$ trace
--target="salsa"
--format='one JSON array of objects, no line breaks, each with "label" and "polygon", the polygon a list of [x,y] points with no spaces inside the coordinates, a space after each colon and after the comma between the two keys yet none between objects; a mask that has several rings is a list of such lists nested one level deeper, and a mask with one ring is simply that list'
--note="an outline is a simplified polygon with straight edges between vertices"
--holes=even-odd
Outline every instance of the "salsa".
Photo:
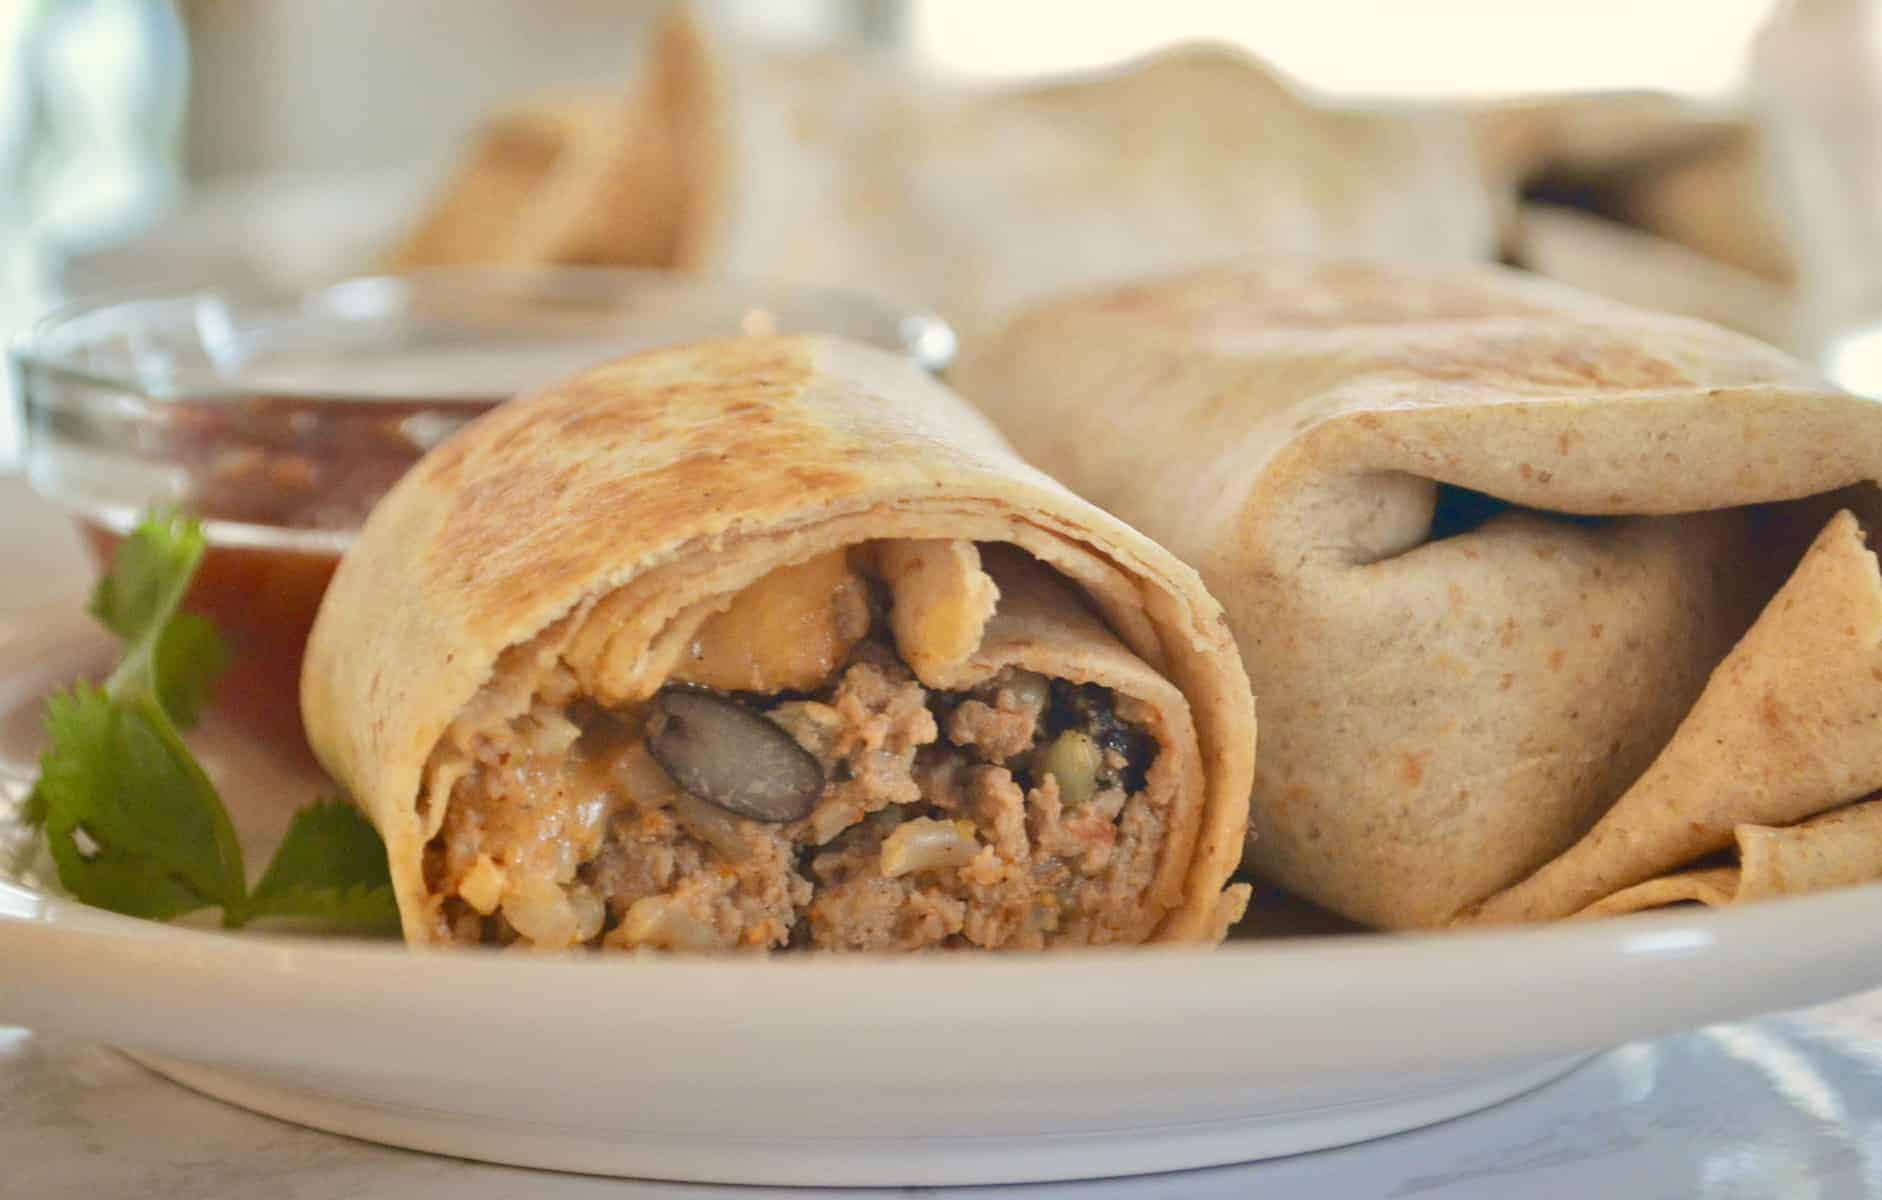
[{"label": "salsa", "polygon": [[[236,522],[262,532],[348,534],[359,528],[374,505],[427,450],[494,402],[474,399],[338,400],[257,394],[238,402],[168,402],[164,407],[162,456],[185,471],[189,480],[183,508],[208,522]],[[232,662],[217,691],[216,705],[231,721],[289,752],[308,756],[298,706],[299,671],[308,635],[339,559],[341,538],[311,545],[234,545],[219,541],[211,524],[209,545],[183,606],[213,620],[230,645]],[[80,531],[101,569],[107,568],[122,536],[100,522],[80,516]]]}]

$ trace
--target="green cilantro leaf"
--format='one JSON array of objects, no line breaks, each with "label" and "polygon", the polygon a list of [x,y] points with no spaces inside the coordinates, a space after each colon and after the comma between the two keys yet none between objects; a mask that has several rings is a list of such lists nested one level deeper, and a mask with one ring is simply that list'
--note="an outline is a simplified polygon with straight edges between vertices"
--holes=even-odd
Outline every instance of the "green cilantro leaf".
[{"label": "green cilantro leaf", "polygon": [[333,798],[311,804],[297,812],[287,834],[249,899],[248,917],[300,917],[317,919],[328,925],[375,932],[397,931],[399,920],[383,843],[361,812],[343,799]]},{"label": "green cilantro leaf", "polygon": [[28,827],[42,826],[45,822],[47,814],[47,805],[44,793],[39,783],[35,782],[34,786],[27,795],[19,812],[19,820]]},{"label": "green cilantro leaf", "polygon": [[183,718],[193,720],[226,659],[212,626],[201,618],[178,619],[177,610],[207,547],[199,524],[163,510],[148,514],[121,543],[108,570],[93,591],[88,610],[126,643],[124,656],[102,690],[82,685],[49,701],[45,717],[49,743],[26,815],[43,823],[62,884],[81,900],[135,915],[170,916],[211,905],[223,908],[225,924],[238,922],[246,893],[240,846],[215,789],[177,732],[164,701],[176,702]]},{"label": "green cilantro leaf", "polygon": [[177,611],[207,547],[199,524],[165,510],[148,514],[118,548],[112,567],[93,590],[88,610],[125,643],[123,657],[103,688],[82,683],[49,699],[44,716],[49,743],[41,759],[41,776],[23,808],[26,821],[42,827],[62,885],[84,902],[131,915],[165,919],[208,907],[221,908],[224,926],[237,927],[258,916],[312,918],[330,925],[363,931],[397,930],[398,921],[383,844],[360,812],[340,800],[319,801],[297,813],[284,841],[251,896],[234,827],[212,783],[177,732],[199,716],[230,656],[208,619]]},{"label": "green cilantro leaf", "polygon": [[212,622],[198,614],[184,612],[173,616],[157,640],[154,658],[155,683],[161,705],[179,728],[192,728],[210,699],[215,685],[229,664],[229,651]]},{"label": "green cilantro leaf", "polygon": [[209,906],[240,907],[244,886],[233,830],[211,785],[154,702],[119,703],[97,687],[80,684],[48,701],[45,726],[51,743],[42,758],[38,795],[48,842],[63,885],[81,900],[133,915],[166,918]]},{"label": "green cilantro leaf", "polygon": [[155,634],[175,611],[207,546],[199,525],[168,509],[152,510],[118,545],[111,568],[95,585],[87,610],[113,633],[129,643]]}]

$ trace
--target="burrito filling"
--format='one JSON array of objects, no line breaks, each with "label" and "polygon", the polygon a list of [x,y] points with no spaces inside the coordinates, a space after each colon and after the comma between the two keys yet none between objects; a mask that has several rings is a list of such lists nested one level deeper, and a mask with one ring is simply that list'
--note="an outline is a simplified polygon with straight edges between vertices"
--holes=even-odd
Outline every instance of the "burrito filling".
[{"label": "burrito filling", "polygon": [[449,774],[447,814],[425,853],[425,877],[440,937],[460,942],[559,948],[702,950],[789,948],[886,951],[966,947],[1019,948],[1143,941],[1168,907],[1152,894],[1177,788],[1174,764],[1158,770],[1161,721],[1152,706],[1087,680],[1051,678],[1012,661],[958,687],[927,687],[939,668],[968,660],[1000,595],[971,542],[880,542],[840,551],[765,576],[704,622],[651,694],[618,704],[596,699],[575,638],[552,652],[530,644],[509,652],[485,694],[528,686],[527,712],[445,737],[428,772],[435,784],[454,745],[464,762]]}]

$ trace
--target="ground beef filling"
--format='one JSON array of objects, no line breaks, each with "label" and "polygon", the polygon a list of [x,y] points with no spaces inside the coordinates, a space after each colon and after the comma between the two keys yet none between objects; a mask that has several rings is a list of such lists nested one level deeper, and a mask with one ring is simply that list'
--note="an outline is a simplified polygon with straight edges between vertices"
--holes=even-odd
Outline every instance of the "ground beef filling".
[{"label": "ground beef filling", "polygon": [[1106,690],[1008,669],[967,694],[931,691],[920,684],[879,634],[859,642],[831,684],[804,697],[732,696],[783,730],[821,766],[825,785],[807,817],[780,825],[739,817],[680,790],[654,759],[636,718],[582,702],[565,670],[553,674],[529,713],[475,748],[476,767],[455,785],[442,830],[427,849],[426,871],[442,934],[453,940],[557,948],[914,950],[941,947],[1029,948],[1142,940],[1160,915],[1145,904],[1169,817],[1144,782],[1157,751],[1137,702]]}]

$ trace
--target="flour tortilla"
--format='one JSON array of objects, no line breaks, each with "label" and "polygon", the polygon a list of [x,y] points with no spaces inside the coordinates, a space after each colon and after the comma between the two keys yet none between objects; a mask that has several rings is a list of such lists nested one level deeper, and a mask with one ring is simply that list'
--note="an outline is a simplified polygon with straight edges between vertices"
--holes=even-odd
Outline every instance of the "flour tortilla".
[{"label": "flour tortilla", "polygon": [[[1882,475],[1882,409],[1837,390],[1772,348],[1699,322],[1641,312],[1502,269],[1278,260],[1224,267],[1065,299],[1034,309],[964,360],[953,378],[1036,463],[1194,562],[1229,611],[1264,717],[1249,861],[1260,874],[1354,920],[1389,928],[1442,926],[1569,850],[1660,755],[1723,660],[1825,521],[1860,495],[1828,495]],[[1848,679],[1850,707],[1800,711],[1794,731],[1803,749],[1830,746],[1835,722],[1872,712],[1882,688],[1864,669]],[[1799,793],[1795,820],[1874,790],[1853,767],[1844,782]],[[1727,803],[1718,828],[1761,815]],[[1874,565],[1843,555],[1854,578]],[[1824,534],[1848,540],[1850,520]]]},{"label": "flour tortilla", "polygon": [[372,819],[385,841],[408,940],[437,937],[423,866],[424,847],[441,826],[451,788],[428,769],[445,733],[470,705],[527,712],[529,673],[508,662],[500,679],[524,681],[518,696],[486,688],[508,652],[555,655],[582,644],[587,696],[645,695],[684,638],[672,634],[772,570],[871,539],[960,539],[1015,546],[1058,574],[1051,588],[1007,572],[1008,605],[987,624],[980,675],[1013,660],[1105,684],[1146,702],[1172,736],[1156,766],[1187,781],[1171,814],[1152,893],[1166,911],[1154,937],[1178,942],[1217,938],[1244,891],[1223,889],[1240,856],[1254,748],[1253,701],[1221,611],[1193,572],[1149,540],[1023,463],[978,413],[906,359],[832,338],[749,338],[655,352],[601,366],[492,412],[427,456],[377,507],[338,569],[311,636],[300,697],[311,746]]}]

